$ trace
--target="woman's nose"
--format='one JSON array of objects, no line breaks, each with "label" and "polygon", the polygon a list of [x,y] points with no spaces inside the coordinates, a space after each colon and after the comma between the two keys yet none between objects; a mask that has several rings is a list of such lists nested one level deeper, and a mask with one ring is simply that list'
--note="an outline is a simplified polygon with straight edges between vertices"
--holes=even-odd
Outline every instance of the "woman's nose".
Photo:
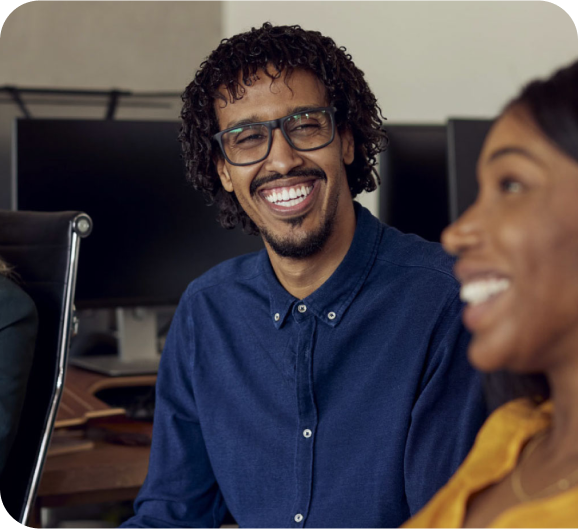
[{"label": "woman's nose", "polygon": [[468,250],[478,246],[481,241],[481,235],[478,206],[474,204],[453,223],[442,232],[441,241],[444,248],[447,252],[453,255],[459,255]]}]

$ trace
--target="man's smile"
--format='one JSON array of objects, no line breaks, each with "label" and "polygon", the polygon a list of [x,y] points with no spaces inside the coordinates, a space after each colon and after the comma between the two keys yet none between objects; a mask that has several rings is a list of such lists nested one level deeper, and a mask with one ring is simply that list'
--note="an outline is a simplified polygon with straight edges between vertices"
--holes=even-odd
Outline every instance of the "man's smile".
[{"label": "man's smile", "polygon": [[311,207],[319,193],[319,183],[326,180],[325,172],[316,168],[295,170],[286,175],[276,174],[254,180],[250,186],[252,197],[259,196],[267,208],[277,215],[289,216],[302,215]]},{"label": "man's smile", "polygon": [[[301,179],[300,183],[303,183],[307,180],[321,179],[327,181],[326,172],[318,168],[301,169],[297,168],[290,171],[286,174],[281,174],[277,173],[262,177],[257,177],[251,182],[249,191],[251,195],[255,195],[259,191],[276,187],[282,187],[283,185],[292,186],[297,184],[297,178]],[[287,180],[291,179],[291,182],[280,183],[277,181],[282,180],[288,181]]]},{"label": "man's smile", "polygon": [[292,186],[276,187],[272,189],[267,189],[262,191],[261,194],[266,200],[275,205],[278,205],[287,208],[302,203],[313,190],[313,184],[306,183],[304,184],[297,184]]}]

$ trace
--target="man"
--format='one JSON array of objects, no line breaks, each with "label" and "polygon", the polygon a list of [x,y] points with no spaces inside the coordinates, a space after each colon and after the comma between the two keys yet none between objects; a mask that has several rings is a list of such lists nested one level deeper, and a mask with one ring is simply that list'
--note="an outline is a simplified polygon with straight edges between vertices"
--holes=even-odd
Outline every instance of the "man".
[{"label": "man", "polygon": [[461,325],[458,287],[451,273],[452,262],[438,246],[386,227],[351,199],[359,192],[375,189],[374,161],[384,142],[379,109],[362,73],[331,39],[297,27],[264,26],[224,41],[205,61],[184,94],[182,139],[189,178],[219,206],[219,219],[226,228],[241,223],[246,231],[261,233],[266,250],[220,264],[188,286],[174,318],[159,370],[152,450],[148,476],[136,502],[136,514],[126,526],[220,526],[228,509],[241,527],[356,527],[397,526],[419,509],[450,476],[469,449],[484,414],[479,382],[464,358],[468,337]]}]

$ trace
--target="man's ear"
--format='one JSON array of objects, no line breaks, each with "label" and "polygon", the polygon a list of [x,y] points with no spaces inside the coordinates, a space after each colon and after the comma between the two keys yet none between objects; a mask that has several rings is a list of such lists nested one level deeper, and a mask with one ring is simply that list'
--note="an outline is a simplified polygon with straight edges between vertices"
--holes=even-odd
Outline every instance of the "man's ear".
[{"label": "man's ear", "polygon": [[218,174],[224,189],[228,192],[233,192],[234,189],[230,175],[224,159],[223,157],[220,157],[215,161]]},{"label": "man's ear", "polygon": [[342,149],[342,153],[343,161],[345,165],[349,165],[353,162],[354,158],[354,153],[355,147],[354,142],[353,135],[349,127],[344,127],[340,134]]}]

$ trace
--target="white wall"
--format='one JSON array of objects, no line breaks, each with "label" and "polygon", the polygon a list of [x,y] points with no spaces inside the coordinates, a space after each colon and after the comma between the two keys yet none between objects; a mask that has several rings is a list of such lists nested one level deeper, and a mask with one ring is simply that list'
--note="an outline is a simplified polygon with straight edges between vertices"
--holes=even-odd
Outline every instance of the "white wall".
[{"label": "white wall", "polygon": [[51,2],[32,2],[22,5],[9,16],[2,29],[0,40],[0,84],[107,89],[114,87],[136,90],[182,90],[191,79],[202,59],[218,44],[221,37],[221,2],[139,2],[108,1],[104,2]]},{"label": "white wall", "polygon": [[[449,117],[491,117],[497,114],[504,103],[518,91],[521,85],[533,77],[549,74],[556,68],[578,57],[578,34],[572,19],[558,6],[545,2],[401,2],[391,1],[369,2],[242,2],[228,1],[223,4],[223,30],[225,35],[232,35],[269,21],[275,24],[298,24],[307,29],[319,30],[347,48],[356,64],[364,71],[386,117],[391,123],[412,122],[442,123]],[[362,198],[372,210],[376,211],[377,193]]]},{"label": "white wall", "polygon": [[[26,3],[13,11],[4,23],[0,37],[0,85],[41,88],[99,89],[108,90],[113,88],[141,92],[171,92],[180,94],[193,77],[200,63],[220,41],[222,33],[221,2],[173,2],[167,1],[127,2],[51,1]],[[102,118],[106,112],[106,98],[91,98],[88,106],[85,99],[76,98],[77,105],[49,105],[45,98],[27,96],[33,117],[78,118]],[[0,100],[0,209],[10,207],[10,137],[12,120],[22,115],[5,94]],[[181,103],[180,96],[152,103],[158,107],[150,108],[151,100],[140,100],[139,107],[134,108],[135,99],[123,100],[116,115],[122,119],[178,119]]]}]

